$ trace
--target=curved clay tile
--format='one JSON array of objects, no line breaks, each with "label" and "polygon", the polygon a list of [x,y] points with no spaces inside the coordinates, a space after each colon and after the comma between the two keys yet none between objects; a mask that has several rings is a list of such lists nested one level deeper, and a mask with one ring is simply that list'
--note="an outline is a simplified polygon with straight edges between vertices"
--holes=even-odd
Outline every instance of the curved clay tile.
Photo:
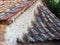
[{"label": "curved clay tile", "polygon": [[2,20],[6,20],[17,14],[18,12],[22,12],[21,11],[26,9],[27,8],[31,5],[33,5],[31,4],[37,0],[14,0],[16,1],[12,0],[0,0],[0,22]]},{"label": "curved clay tile", "polygon": [[60,20],[51,12],[50,11],[47,7],[43,6],[38,6],[37,9],[34,14],[35,15],[35,19],[37,20],[33,21],[32,22],[32,27],[29,27],[28,29],[28,33],[26,34],[24,34],[23,38],[24,42],[31,42],[42,41],[51,40],[58,39],[56,40],[60,39]]}]

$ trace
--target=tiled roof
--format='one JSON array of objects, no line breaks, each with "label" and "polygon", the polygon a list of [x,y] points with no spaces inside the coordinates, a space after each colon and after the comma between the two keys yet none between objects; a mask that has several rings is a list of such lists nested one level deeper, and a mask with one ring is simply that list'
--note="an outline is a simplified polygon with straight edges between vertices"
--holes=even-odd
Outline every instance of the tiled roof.
[{"label": "tiled roof", "polygon": [[5,20],[13,16],[14,15],[15,15],[19,12],[23,10],[32,4],[35,0],[14,0],[16,1],[12,0],[3,0],[5,1],[1,0],[0,1],[0,20]]},{"label": "tiled roof", "polygon": [[38,6],[37,9],[34,14],[35,15],[35,19],[37,20],[33,21],[32,22],[32,27],[29,27],[28,29],[28,33],[26,34],[24,34],[23,38],[24,42],[30,42],[43,41],[49,40],[58,39],[56,40],[60,39],[60,21],[48,8],[44,6]]}]

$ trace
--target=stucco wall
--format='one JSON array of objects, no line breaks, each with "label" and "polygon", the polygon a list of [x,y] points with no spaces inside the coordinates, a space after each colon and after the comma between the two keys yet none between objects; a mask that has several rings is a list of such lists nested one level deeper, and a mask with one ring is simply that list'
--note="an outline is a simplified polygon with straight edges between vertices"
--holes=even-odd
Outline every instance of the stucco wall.
[{"label": "stucco wall", "polygon": [[[36,9],[37,5],[41,4],[40,1],[41,0],[37,0],[37,2],[36,2],[28,9],[22,14],[20,15],[22,16],[18,16],[14,22],[6,27],[6,32],[5,37],[6,41],[6,45],[17,45],[17,43],[16,42],[17,38],[21,41],[23,41],[22,37],[24,33],[25,33],[29,32],[27,30],[30,25],[31,27],[31,20],[35,19],[34,18],[34,9]],[[11,18],[14,19],[14,17]]]}]

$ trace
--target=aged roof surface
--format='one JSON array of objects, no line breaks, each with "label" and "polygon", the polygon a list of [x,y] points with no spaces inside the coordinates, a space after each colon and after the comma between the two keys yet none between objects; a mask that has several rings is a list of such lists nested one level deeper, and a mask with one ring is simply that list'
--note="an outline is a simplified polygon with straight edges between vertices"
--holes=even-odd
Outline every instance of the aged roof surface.
[{"label": "aged roof surface", "polygon": [[28,29],[28,33],[23,36],[23,38],[24,42],[29,41],[27,42],[31,41],[30,42],[42,41],[51,40],[58,39],[56,40],[60,39],[60,20],[51,12],[50,12],[48,8],[44,6],[38,6],[37,9],[34,14],[35,15],[35,19],[37,20],[33,21],[32,22],[32,27],[29,27]]},{"label": "aged roof surface", "polygon": [[[57,39],[56,40],[59,40],[60,39],[60,20],[47,7],[44,6],[41,6],[41,5],[36,6],[38,8],[35,11],[33,11],[34,9],[33,9],[35,7],[33,6],[33,8],[32,9],[29,9],[30,10],[30,12],[28,11],[25,12],[26,14],[22,14],[22,16],[19,16],[19,18],[17,18],[17,20],[15,20],[15,22],[10,25],[9,25],[6,27],[6,35],[8,38],[5,39],[8,40],[7,42],[8,42],[9,45],[9,41],[14,40],[12,41],[12,45],[13,45],[13,41],[17,41],[14,39],[17,38],[17,34],[18,36],[22,37],[22,35],[23,35],[23,38],[22,39],[23,39],[23,41],[25,43],[25,42],[37,42],[37,41],[41,41],[42,43],[44,41]],[[3,14],[5,15],[5,14],[9,14],[9,13],[14,14],[16,11],[14,11],[12,13],[11,12],[9,12],[9,10],[7,10],[8,12],[7,13],[4,12],[4,13],[2,13],[2,16]],[[19,4],[15,5],[16,7],[14,8],[14,7],[12,7],[13,9],[10,10],[15,10],[17,8],[17,6],[19,6]],[[35,17],[35,20],[33,20],[30,22],[29,21],[32,20],[30,18],[33,18],[33,12]],[[32,23],[32,26],[30,27],[30,26],[29,27],[25,25],[28,25],[28,23]],[[14,3],[10,5],[13,6]],[[0,13],[0,18],[1,18],[1,13]],[[17,12],[21,10],[18,9],[18,11]],[[24,33],[24,31],[28,33]],[[11,3],[15,1],[12,1]],[[22,6],[24,6],[23,4]],[[28,28],[28,30],[26,28]],[[23,28],[25,28],[23,29]],[[19,31],[21,31],[19,32]],[[23,34],[21,35],[21,34]],[[10,36],[12,36],[10,37]],[[17,3],[17,2],[16,2]],[[29,3],[29,2],[28,3]],[[38,3],[38,2],[37,2]],[[0,5],[1,5],[1,4]],[[7,5],[7,4],[6,4]],[[1,6],[0,6],[1,7]],[[9,7],[8,7],[9,8]],[[3,9],[4,9],[4,8]],[[1,9],[0,9],[1,10]],[[5,10],[4,10],[5,11]],[[2,11],[1,11],[2,12]],[[26,12],[27,12],[27,13]],[[31,17],[30,17],[31,16]],[[19,33],[20,33],[20,34]],[[23,33],[24,33],[24,34]],[[19,35],[18,34],[19,34]],[[12,38],[11,38],[12,37]]]},{"label": "aged roof surface", "polygon": [[15,15],[22,10],[24,10],[24,8],[26,8],[32,4],[35,0],[0,0],[0,20],[6,20],[14,15]]}]

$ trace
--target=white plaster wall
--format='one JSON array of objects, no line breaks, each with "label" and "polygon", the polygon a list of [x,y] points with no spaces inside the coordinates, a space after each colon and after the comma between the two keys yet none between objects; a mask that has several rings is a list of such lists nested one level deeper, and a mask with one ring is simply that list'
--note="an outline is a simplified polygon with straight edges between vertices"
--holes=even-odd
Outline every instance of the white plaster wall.
[{"label": "white plaster wall", "polygon": [[34,17],[34,10],[37,6],[38,5],[40,4],[40,0],[36,0],[38,1],[27,10],[22,14],[20,14],[22,15],[18,17],[13,23],[6,27],[6,32],[5,36],[6,42],[5,40],[6,45],[17,45],[17,41],[16,43],[17,38],[19,38],[19,40],[23,41],[22,37],[23,35],[23,33],[27,33],[29,31],[27,29],[29,28],[27,27],[31,25],[31,21]]}]

